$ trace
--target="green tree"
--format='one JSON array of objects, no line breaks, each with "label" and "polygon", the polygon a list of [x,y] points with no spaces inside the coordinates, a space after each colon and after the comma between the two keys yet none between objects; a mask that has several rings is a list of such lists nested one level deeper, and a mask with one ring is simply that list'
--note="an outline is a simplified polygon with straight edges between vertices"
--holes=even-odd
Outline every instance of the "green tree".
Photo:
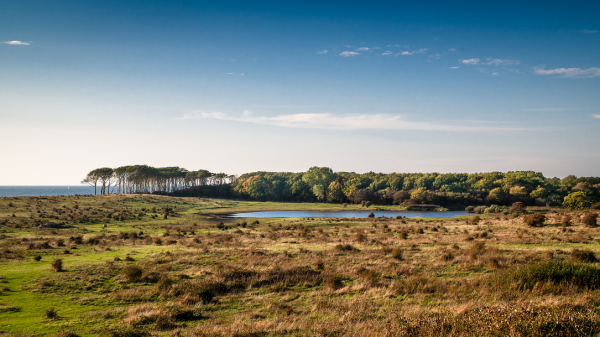
[{"label": "green tree", "polygon": [[416,201],[421,202],[421,203],[426,201],[427,199],[428,193],[426,189],[424,188],[417,188],[411,192],[411,199],[413,199]]},{"label": "green tree", "polygon": [[502,188],[498,187],[491,190],[488,197],[491,202],[495,203],[499,203],[503,201],[505,196],[505,193]]},{"label": "green tree", "polygon": [[345,196],[343,192],[343,188],[341,184],[337,181],[334,181],[329,184],[328,189],[327,196],[328,200],[333,201],[339,202],[343,201]]},{"label": "green tree", "polygon": [[549,193],[546,189],[542,187],[538,187],[538,188],[530,193],[530,197],[536,199],[540,198],[544,198],[548,196],[549,194]]},{"label": "green tree", "polygon": [[565,197],[563,203],[563,207],[567,207],[571,210],[578,209],[588,209],[594,202],[593,197],[589,194],[585,192],[574,192]]},{"label": "green tree", "polygon": [[325,200],[326,196],[326,190],[330,183],[335,179],[335,175],[331,169],[326,167],[312,167],[303,175],[302,180],[311,186],[314,194],[317,198],[321,200]]}]

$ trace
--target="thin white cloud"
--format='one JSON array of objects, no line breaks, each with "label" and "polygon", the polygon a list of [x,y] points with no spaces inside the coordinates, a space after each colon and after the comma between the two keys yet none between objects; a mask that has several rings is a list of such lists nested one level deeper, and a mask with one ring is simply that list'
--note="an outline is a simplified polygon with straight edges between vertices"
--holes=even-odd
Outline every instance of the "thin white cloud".
[{"label": "thin white cloud", "polygon": [[356,49],[356,51],[367,51],[371,48],[366,47],[363,47]]},{"label": "thin white cloud", "polygon": [[489,62],[484,62],[483,64],[499,66],[502,65],[506,66],[509,65],[516,65],[520,64],[520,61],[516,60],[505,60],[499,59],[487,58],[485,59]]},{"label": "thin white cloud", "polygon": [[245,76],[245,74],[243,73],[241,73],[240,76]]},{"label": "thin white cloud", "polygon": [[450,51],[456,51],[456,49],[455,48],[451,48],[451,49],[448,50]]},{"label": "thin white cloud", "polygon": [[422,49],[411,51],[404,51],[396,54],[396,56],[400,55],[404,55],[404,56],[416,54],[424,53],[429,50],[427,49],[429,48],[422,48]]},{"label": "thin white cloud", "polygon": [[580,30],[581,33],[586,34],[594,34],[600,32],[597,30],[587,30],[583,29],[585,30]]},{"label": "thin white cloud", "polygon": [[345,57],[353,56],[358,55],[359,55],[359,53],[352,51],[344,51],[339,54],[339,55]]},{"label": "thin white cloud", "polygon": [[328,53],[328,50],[321,50],[323,51],[318,51],[317,54],[323,54]]},{"label": "thin white cloud", "polygon": [[593,115],[593,118],[598,119],[600,119],[600,114],[595,114],[597,115]]},{"label": "thin white cloud", "polygon": [[471,59],[463,59],[458,61],[460,61],[464,64],[468,64],[473,65],[477,64],[481,61],[480,60],[479,58],[473,58]]},{"label": "thin white cloud", "polygon": [[242,115],[238,117],[228,115],[222,112],[210,112],[199,110],[189,114],[184,114],[184,116],[178,119],[186,120],[195,119],[213,119],[236,122],[252,123],[259,124],[282,127],[312,129],[351,130],[363,129],[382,130],[418,130],[441,131],[514,131],[523,129],[513,127],[509,128],[505,127],[473,126],[442,124],[437,124],[425,122],[415,122],[403,120],[401,116],[395,115],[383,114],[369,115],[365,114],[357,115],[336,115],[328,113],[308,113],[281,115],[271,117],[261,116],[256,116],[250,111],[244,111]]},{"label": "thin white cloud", "polygon": [[530,108],[522,109],[523,111],[532,112],[562,112],[572,110],[572,108],[555,107],[553,108]]},{"label": "thin white cloud", "polygon": [[30,45],[31,43],[32,42],[28,42],[13,40],[15,41],[6,41],[1,43],[12,45]]},{"label": "thin white cloud", "polygon": [[232,75],[234,73],[229,72],[231,73],[225,73],[228,75]]},{"label": "thin white cloud", "polygon": [[600,68],[592,67],[587,69],[575,68],[563,68],[549,69],[547,70],[542,67],[534,67],[534,72],[539,75],[562,75],[562,77],[575,78],[587,78],[600,77]]},{"label": "thin white cloud", "polygon": [[393,53],[391,51],[387,51],[383,53],[380,55],[385,55],[383,56],[388,55],[392,55]]},{"label": "thin white cloud", "polygon": [[448,67],[451,69],[457,69],[460,67],[456,66],[454,67]]}]

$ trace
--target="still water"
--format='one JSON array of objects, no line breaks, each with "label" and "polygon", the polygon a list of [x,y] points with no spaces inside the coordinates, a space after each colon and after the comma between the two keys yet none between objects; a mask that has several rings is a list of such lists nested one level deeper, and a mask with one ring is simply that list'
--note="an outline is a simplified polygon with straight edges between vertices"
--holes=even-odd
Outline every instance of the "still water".
[{"label": "still water", "polygon": [[94,194],[94,187],[90,186],[84,186],[78,185],[80,186],[0,186],[0,197],[29,196],[58,196],[77,195]]},{"label": "still water", "polygon": [[[229,215],[229,217],[236,218],[365,218],[372,212],[367,210],[365,211],[266,211],[258,212],[238,213]],[[436,212],[432,211],[426,212],[404,211],[373,211],[375,217],[385,216],[389,217],[404,216],[402,217],[414,218],[418,217],[423,218],[446,218],[468,214],[464,211],[446,211]]]}]

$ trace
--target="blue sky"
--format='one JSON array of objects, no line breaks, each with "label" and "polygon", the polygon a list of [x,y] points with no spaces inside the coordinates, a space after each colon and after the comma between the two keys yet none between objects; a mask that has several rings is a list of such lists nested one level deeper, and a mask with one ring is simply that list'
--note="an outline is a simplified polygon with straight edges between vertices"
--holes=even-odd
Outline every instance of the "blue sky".
[{"label": "blue sky", "polygon": [[600,107],[600,31],[599,2],[463,2],[454,5],[447,2],[325,2],[143,1],[3,1],[0,5],[0,139],[3,146],[0,185],[75,184],[92,168],[136,164],[185,167],[237,174],[252,171],[303,171],[312,166],[330,166],[334,171],[419,172],[468,172],[522,170],[542,171],[546,176],[600,175]]}]

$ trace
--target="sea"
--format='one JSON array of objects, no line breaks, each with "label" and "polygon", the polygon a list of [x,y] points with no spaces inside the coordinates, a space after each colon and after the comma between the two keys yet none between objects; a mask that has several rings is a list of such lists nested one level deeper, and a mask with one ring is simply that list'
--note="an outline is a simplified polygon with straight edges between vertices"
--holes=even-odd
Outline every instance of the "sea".
[{"label": "sea", "polygon": [[[74,185],[76,186],[0,186],[0,197],[32,196],[57,196],[80,195],[87,195],[94,194],[94,187],[90,186]],[[98,193],[101,191],[98,187]]]}]

